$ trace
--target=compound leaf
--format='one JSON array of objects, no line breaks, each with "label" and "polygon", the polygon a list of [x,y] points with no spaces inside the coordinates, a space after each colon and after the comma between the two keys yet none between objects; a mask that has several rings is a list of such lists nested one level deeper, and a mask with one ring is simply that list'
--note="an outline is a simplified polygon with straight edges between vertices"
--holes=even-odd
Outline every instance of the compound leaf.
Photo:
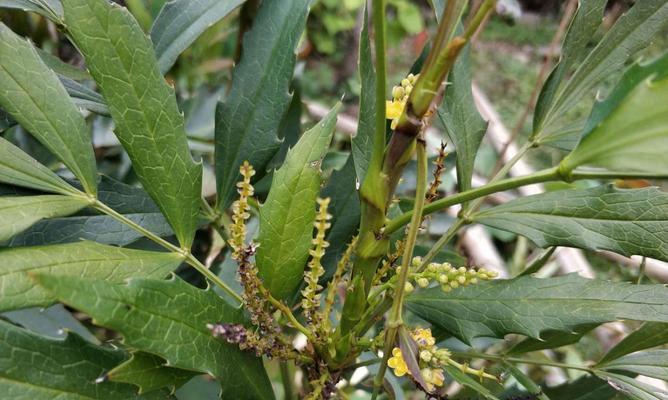
[{"label": "compound leaf", "polygon": [[526,236],[541,247],[554,246],[567,246],[595,250],[607,250],[628,256],[641,255],[668,261],[668,194],[660,191],[656,188],[647,188],[635,190],[618,189],[611,185],[593,188],[558,191],[526,197],[480,212],[474,216],[475,221],[497,228]]},{"label": "compound leaf", "polygon": [[92,194],[96,193],[97,177],[95,159],[91,139],[85,120],[54,72],[44,64],[39,54],[31,44],[15,34],[4,24],[0,23],[0,104],[17,122],[34,136],[66,165],[82,183],[86,192]]},{"label": "compound leaf", "polygon": [[116,125],[116,134],[129,155],[140,182],[158,205],[170,223],[182,247],[190,248],[198,222],[202,174],[202,166],[193,162],[188,146],[182,115],[179,111],[173,89],[169,87],[159,70],[151,44],[141,28],[127,10],[104,0],[64,0],[63,4],[68,29],[87,62],[91,74],[99,85]]},{"label": "compound leaf", "polygon": [[46,306],[51,304],[57,299],[29,278],[29,274],[38,273],[48,273],[59,276],[72,276],[104,280],[110,283],[121,283],[132,277],[164,278],[182,262],[181,258],[174,253],[156,252],[121,248],[89,242],[79,242],[70,244],[44,246],[11,248],[0,251],[0,285],[3,289],[3,295],[0,299],[0,311],[4,311],[36,306]]},{"label": "compound leaf", "polygon": [[597,324],[622,319],[661,322],[668,322],[668,288],[662,285],[636,285],[586,279],[573,274],[555,278],[543,279],[526,276],[513,279],[484,282],[445,293],[438,287],[417,292],[406,299],[408,309],[424,319],[441,327],[468,343],[475,337],[501,337],[509,333],[518,333],[534,338],[541,338],[541,333],[547,331],[571,332],[578,327],[587,324]]},{"label": "compound leaf", "polygon": [[121,332],[126,346],[162,357],[173,367],[207,373],[219,379],[223,390],[221,398],[254,399],[274,399],[269,381],[260,359],[219,338],[215,338],[207,328],[207,324],[221,322],[244,323],[243,310],[232,306],[210,289],[201,290],[176,277],[168,281],[134,279],[124,284],[112,284],[103,281],[43,274],[34,275],[34,279],[61,301],[90,315],[96,324]]}]

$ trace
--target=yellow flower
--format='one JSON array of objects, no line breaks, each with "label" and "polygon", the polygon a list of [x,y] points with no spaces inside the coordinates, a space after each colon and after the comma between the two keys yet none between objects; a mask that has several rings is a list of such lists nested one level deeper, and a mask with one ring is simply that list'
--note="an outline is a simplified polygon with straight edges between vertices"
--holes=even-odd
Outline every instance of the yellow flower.
[{"label": "yellow flower", "polygon": [[405,106],[405,102],[396,100],[386,101],[386,118],[393,120],[399,118]]},{"label": "yellow flower", "polygon": [[408,373],[410,376],[410,371],[409,371],[400,349],[397,347],[395,347],[392,352],[393,357],[390,358],[387,363],[389,367],[393,369],[396,376],[399,377],[403,376]]},{"label": "yellow flower", "polygon": [[413,338],[417,343],[420,348],[426,347],[430,347],[435,345],[435,338],[433,337],[430,329],[424,329],[418,328],[412,334]]}]

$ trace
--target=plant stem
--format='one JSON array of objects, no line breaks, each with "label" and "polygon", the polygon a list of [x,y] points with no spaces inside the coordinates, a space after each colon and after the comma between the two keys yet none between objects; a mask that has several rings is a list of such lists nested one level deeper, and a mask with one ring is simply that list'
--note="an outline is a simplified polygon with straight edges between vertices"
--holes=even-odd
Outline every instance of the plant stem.
[{"label": "plant stem", "polygon": [[601,171],[582,169],[577,169],[570,173],[572,180],[597,179],[603,180],[610,179],[652,179],[663,180],[668,179],[668,174],[664,173],[654,173],[632,172],[613,172],[602,170]]},{"label": "plant stem", "polygon": [[521,358],[511,357],[474,352],[452,352],[452,356],[472,359],[470,358],[476,358],[501,362],[511,362],[515,363],[555,367],[569,369],[574,369],[593,373],[595,369],[586,366],[563,363],[549,361],[535,360]]},{"label": "plant stem", "polygon": [[284,400],[295,400],[295,395],[294,384],[292,379],[292,375],[290,369],[290,367],[287,361],[281,361],[279,364],[281,378],[284,390]]},{"label": "plant stem", "polygon": [[284,314],[284,316],[288,319],[292,326],[307,337],[310,342],[314,343],[316,339],[311,331],[302,325],[296,318],[289,307],[282,302],[273,297],[265,288],[261,288],[263,296],[268,299],[271,304]]},{"label": "plant stem", "polygon": [[465,223],[464,219],[458,218],[450,227],[446,232],[432,247],[429,251],[423,258],[421,264],[415,272],[422,272],[435,257],[446,244],[456,235],[458,231]]},{"label": "plant stem", "polygon": [[427,186],[428,164],[424,140],[418,137],[417,144],[417,184],[416,189],[414,211],[406,240],[399,277],[395,284],[394,291],[394,297],[386,331],[385,345],[383,357],[383,361],[379,367],[378,373],[374,381],[374,399],[377,394],[382,384],[388,361],[394,343],[398,328],[403,324],[402,316],[403,302],[406,294],[405,290],[414,249],[422,219],[422,212],[425,202],[425,197]]},{"label": "plant stem", "polygon": [[[205,266],[187,250],[178,247],[117,212],[105,204],[96,199],[91,202],[92,207],[105,214],[130,227],[161,246],[174,253],[178,254],[190,265],[216,285],[223,289],[227,294],[240,303],[242,303],[241,297],[215,274]],[[82,196],[89,197],[81,193]]]},{"label": "plant stem", "polygon": [[[482,197],[498,192],[512,189],[526,185],[556,180],[560,180],[561,178],[556,167],[544,170],[525,176],[500,180],[478,188],[459,193],[433,202],[425,206],[423,213],[427,215],[442,210],[451,206]],[[409,211],[390,221],[386,224],[385,234],[388,235],[398,230],[411,220],[414,211]]]}]

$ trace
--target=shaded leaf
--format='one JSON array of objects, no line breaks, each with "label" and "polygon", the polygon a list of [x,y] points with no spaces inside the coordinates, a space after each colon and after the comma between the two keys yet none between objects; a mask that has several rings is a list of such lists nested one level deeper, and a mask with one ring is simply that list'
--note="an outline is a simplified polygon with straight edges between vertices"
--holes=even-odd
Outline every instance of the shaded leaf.
[{"label": "shaded leaf", "polygon": [[0,320],[0,391],[4,399],[62,399],[66,400],[91,399],[139,399],[136,388],[130,385],[108,382],[98,384],[94,381],[106,371],[123,360],[125,356],[122,352],[109,350],[89,343],[74,334],[69,334],[65,340],[54,340],[33,333]]},{"label": "shaded leaf", "polygon": [[598,326],[598,323],[575,328],[572,332],[547,331],[541,334],[541,339],[528,338],[518,343],[508,350],[508,354],[514,355],[529,352],[547,349],[553,349],[579,342],[582,337],[593,329]]},{"label": "shaded leaf", "polygon": [[573,400],[609,400],[615,397],[616,391],[606,381],[593,376],[585,376],[574,381],[566,383],[553,387],[544,388],[544,393],[554,400],[564,399]]},{"label": "shaded leaf", "polygon": [[419,364],[420,359],[418,345],[408,331],[405,326],[400,326],[396,336],[401,353],[401,355],[412,377],[422,388],[427,389],[427,385],[422,375]]},{"label": "shaded leaf", "polygon": [[104,99],[100,94],[78,82],[60,75],[60,80],[63,85],[75,104],[81,108],[95,113],[100,115],[107,116],[111,115]]},{"label": "shaded leaf", "polygon": [[661,345],[668,343],[668,324],[662,323],[646,322],[639,328],[628,335],[607,353],[599,362],[601,364],[611,361],[627,354]]},{"label": "shaded leaf", "polygon": [[115,285],[102,281],[50,275],[35,275],[36,280],[63,302],[92,316],[96,324],[119,331],[123,335],[125,344],[129,347],[162,357],[173,367],[208,373],[219,379],[223,389],[222,398],[255,399],[269,399],[274,398],[269,381],[260,360],[219,338],[215,338],[207,328],[207,324],[221,321],[229,323],[244,323],[243,310],[232,306],[210,289],[201,290],[177,278],[167,281],[135,279],[123,285]]},{"label": "shaded leaf", "polygon": [[448,76],[449,84],[446,89],[444,99],[437,111],[448,135],[454,143],[456,148],[457,178],[459,191],[465,191],[470,189],[476,155],[487,129],[487,122],[483,120],[478,111],[473,98],[471,82],[471,68],[469,56],[469,50],[467,46],[462,55],[458,57],[452,71]]},{"label": "shaded leaf", "polygon": [[605,249],[628,256],[636,254],[661,259],[668,262],[668,195],[654,187],[635,190],[618,189],[611,185],[587,189],[579,189],[558,191],[521,198],[476,214],[474,220],[489,226],[526,236],[540,247],[555,246],[567,246],[595,250]]},{"label": "shaded leaf", "polygon": [[219,104],[216,114],[216,174],[218,190],[218,206],[222,209],[227,208],[236,197],[236,183],[240,178],[239,167],[246,159],[258,173],[257,179],[261,178],[269,161],[273,158],[280,145],[277,135],[279,123],[288,108],[291,97],[288,91],[292,77],[295,63],[295,49],[303,31],[311,0],[284,0],[279,1],[263,2],[254,21],[252,29],[245,35],[241,60],[234,70],[232,87],[226,101]]},{"label": "shaded leaf", "polygon": [[150,34],[158,61],[160,71],[164,74],[173,66],[179,54],[189,47],[203,32],[215,23],[226,16],[244,2],[244,0],[173,0],[165,4],[152,26]]},{"label": "shaded leaf", "polygon": [[325,271],[325,277],[331,276],[334,272],[338,261],[347,248],[358,228],[360,220],[360,206],[359,195],[355,185],[356,179],[353,156],[351,154],[342,169],[333,172],[321,193],[322,198],[331,197],[331,202],[327,210],[333,217],[331,221],[332,226],[328,232],[326,239],[330,244],[322,260]]},{"label": "shaded leaf", "polygon": [[668,399],[668,393],[655,387],[639,381],[631,377],[619,374],[615,374],[607,372],[597,372],[597,375],[602,378],[607,379],[608,383],[614,388],[635,400],[664,400]]},{"label": "shaded leaf", "polygon": [[63,4],[69,32],[86,59],[89,70],[101,89],[117,128],[115,132],[131,158],[135,172],[144,187],[158,205],[169,221],[181,245],[185,248],[190,248],[198,222],[202,173],[201,164],[194,163],[190,154],[184,128],[183,118],[178,109],[174,93],[160,73],[150,42],[137,23],[126,9],[110,4],[104,0],[64,0]]},{"label": "shaded leaf", "polygon": [[[58,22],[61,20],[63,13],[62,6],[59,0],[0,0],[0,8],[19,9],[28,12],[34,12]],[[46,3],[47,7],[44,7]]]},{"label": "shaded leaf", "polygon": [[76,190],[50,170],[41,164],[17,147],[5,139],[0,136],[0,182],[27,188],[40,190],[68,195],[76,194]]},{"label": "shaded leaf", "polygon": [[71,332],[75,333],[82,338],[94,344],[99,344],[100,342],[92,333],[61,304],[56,304],[47,308],[37,307],[5,312],[2,316],[23,327],[33,332],[49,337],[59,339],[63,339]]},{"label": "shaded leaf", "polygon": [[106,374],[106,378],[111,381],[132,384],[140,388],[140,393],[146,393],[161,388],[168,387],[172,392],[195,376],[196,372],[171,367],[167,366],[165,360],[157,356],[148,353],[140,352],[133,352],[130,359],[117,366]]},{"label": "shaded leaf", "polygon": [[406,299],[407,308],[424,319],[442,327],[458,338],[468,343],[475,337],[501,337],[509,333],[518,333],[533,338],[541,338],[541,333],[549,330],[570,332],[584,324],[598,324],[621,319],[662,322],[668,322],[668,289],[662,285],[636,285],[587,279],[573,274],[554,278],[542,279],[526,276],[513,279],[484,282],[445,293],[438,287],[417,292]]},{"label": "shaded leaf", "polygon": [[[604,168],[615,171],[668,172],[668,160],[665,156],[668,152],[668,79],[658,81],[644,81],[631,90],[623,84],[615,90],[609,100],[601,104],[595,111],[593,118],[595,125],[591,132],[587,132],[575,149],[560,164],[560,169],[567,172],[583,165]],[[625,95],[624,100],[619,99]]]},{"label": "shaded leaf", "polygon": [[358,126],[356,134],[352,139],[352,156],[354,160],[357,182],[362,183],[366,174],[370,162],[374,147],[375,125],[375,98],[376,76],[373,62],[369,32],[368,12],[365,7],[364,17],[359,44],[358,68],[361,84],[360,93]]},{"label": "shaded leaf", "polygon": [[668,350],[651,350],[653,351],[642,352],[626,355],[604,364],[599,364],[597,368],[610,371],[618,370],[630,372],[666,381],[668,381]]},{"label": "shaded leaf", "polygon": [[[645,48],[662,28],[668,25],[668,4],[663,0],[648,0],[638,2],[625,14],[619,18],[615,24],[593,50],[586,57],[572,75],[568,82],[563,85],[549,105],[541,106],[545,111],[540,112],[534,128],[537,132],[563,115],[604,80],[623,68],[630,56]],[[583,16],[584,22],[582,32],[577,31],[573,33],[573,42],[577,39],[582,40],[581,36],[584,32],[591,33],[595,17],[600,14],[601,3],[606,4],[598,0],[586,5],[591,16]],[[579,43],[572,52],[580,53],[585,44]]]},{"label": "shaded leaf", "polygon": [[24,231],[39,221],[48,218],[67,216],[80,210],[90,204],[85,199],[58,195],[46,195],[42,196],[12,197],[0,197],[0,228],[0,242],[4,241]]},{"label": "shaded leaf", "polygon": [[28,275],[36,273],[48,273],[59,276],[76,277],[105,280],[110,283],[121,283],[132,277],[164,278],[182,262],[181,258],[176,254],[127,249],[103,245],[91,242],[80,242],[71,244],[31,247],[11,248],[0,251],[0,285],[3,289],[3,295],[0,299],[0,311],[37,306],[45,306],[51,304],[57,299],[35,283]]},{"label": "shaded leaf", "polygon": [[480,383],[473,378],[469,376],[456,367],[449,365],[445,365],[444,369],[454,380],[458,382],[464,386],[469,388],[480,394],[487,399],[495,400],[499,400],[492,392]]},{"label": "shaded leaf", "polygon": [[85,71],[63,61],[59,58],[37,47],[34,47],[43,63],[60,77],[64,77],[76,81],[89,80],[93,78]]},{"label": "shaded leaf", "polygon": [[536,400],[550,400],[548,396],[544,393],[541,387],[537,385],[534,381],[517,367],[513,364],[509,362],[504,362],[503,365],[518,382],[535,397]]},{"label": "shaded leaf", "polygon": [[91,139],[84,118],[71,100],[55,73],[46,66],[33,46],[28,42],[15,34],[0,22],[0,105],[24,128],[34,136],[66,165],[82,183],[86,192],[92,194],[96,194],[97,173]]},{"label": "shaded leaf", "polygon": [[336,117],[341,105],[337,104],[317,125],[304,133],[295,147],[289,151],[282,167],[274,173],[271,189],[265,203],[260,207],[260,233],[258,239],[260,244],[256,257],[259,273],[267,289],[277,298],[286,299],[290,298],[302,281],[304,268],[309,255],[316,212],[316,199],[319,193],[321,179],[320,166],[330,144],[335,129]]}]

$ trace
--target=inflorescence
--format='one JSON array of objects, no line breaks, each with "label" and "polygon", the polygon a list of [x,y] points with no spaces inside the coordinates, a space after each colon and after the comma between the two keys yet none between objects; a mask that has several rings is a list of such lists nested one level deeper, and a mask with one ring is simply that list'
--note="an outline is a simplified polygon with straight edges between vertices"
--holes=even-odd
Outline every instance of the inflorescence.
[{"label": "inflorescence", "polygon": [[401,81],[400,85],[393,87],[392,92],[393,100],[389,101],[386,101],[386,118],[392,120],[391,127],[394,130],[403,111],[419,75],[410,74]]}]

